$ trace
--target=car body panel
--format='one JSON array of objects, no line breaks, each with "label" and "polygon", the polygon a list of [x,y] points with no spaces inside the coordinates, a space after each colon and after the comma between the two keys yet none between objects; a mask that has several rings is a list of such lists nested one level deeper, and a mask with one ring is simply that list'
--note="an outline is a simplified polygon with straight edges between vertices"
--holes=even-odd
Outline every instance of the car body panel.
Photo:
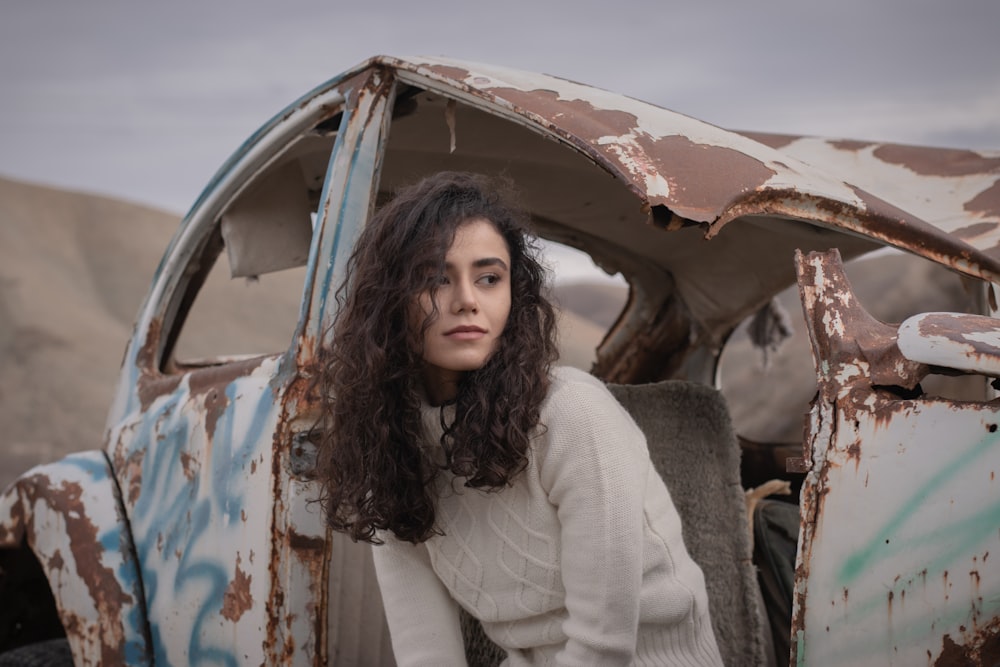
[{"label": "car body panel", "polygon": [[857,302],[836,252],[799,257],[800,284],[819,378],[819,391],[812,407],[806,449],[810,468],[803,487],[793,622],[793,657],[796,664],[840,665],[987,664],[987,656],[1000,645],[1000,571],[989,557],[1000,552],[1000,517],[996,473],[1000,468],[1000,419],[996,404],[924,396],[902,397],[890,387],[914,388],[931,370],[927,364],[903,357],[896,344],[897,328],[874,322]]},{"label": "car body panel", "polygon": [[929,312],[910,317],[899,326],[898,345],[903,355],[908,359],[929,365],[949,368],[996,378],[1000,376],[1000,322],[996,318],[973,314]]},{"label": "car body panel", "polygon": [[[387,94],[362,76],[343,82],[339,90],[324,88],[322,94],[336,103],[350,97],[331,163],[313,245],[300,320],[294,341],[284,354],[170,374],[160,373],[156,351],[166,345],[157,326],[149,324],[146,340],[126,356],[116,412],[110,418],[109,452],[123,485],[147,592],[150,626],[158,664],[309,664],[326,659],[327,532],[310,479],[294,474],[304,447],[293,450],[275,443],[294,441],[299,430],[312,426],[299,364],[308,367],[318,333],[329,323],[325,308],[332,264],[315,258],[336,254],[336,238],[349,238],[340,221],[354,221],[355,197],[369,202],[363,188],[347,188],[353,177],[363,183],[372,181],[378,134],[366,132],[367,122],[352,122],[359,115],[380,122]],[[182,249],[199,247],[203,241],[184,238],[184,230],[204,234],[216,216],[216,194],[209,194],[191,213],[158,279],[140,321],[155,323],[191,259]],[[247,149],[232,174],[216,179],[216,189],[236,188],[255,162],[267,162],[268,135],[262,135],[260,143]],[[294,114],[278,122],[276,131],[286,138],[299,131],[301,120]],[[298,113],[315,122],[317,104],[305,104]]]},{"label": "car body panel", "polygon": [[59,615],[71,644],[77,665],[119,664],[142,665],[151,664],[151,647],[147,623],[143,587],[130,530],[112,470],[103,452],[89,451],[71,455],[59,461],[35,467],[28,471],[0,495],[0,549],[19,548],[23,541],[34,552],[51,583]]}]

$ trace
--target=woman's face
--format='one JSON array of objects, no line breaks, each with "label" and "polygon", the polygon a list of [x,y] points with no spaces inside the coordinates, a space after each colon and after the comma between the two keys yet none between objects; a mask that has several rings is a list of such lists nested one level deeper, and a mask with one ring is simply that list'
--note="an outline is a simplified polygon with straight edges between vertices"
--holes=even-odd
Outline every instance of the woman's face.
[{"label": "woman's face", "polygon": [[463,373],[481,368],[492,355],[504,330],[511,307],[510,256],[505,240],[488,220],[475,217],[459,226],[445,258],[445,268],[435,291],[422,293],[418,300],[418,327],[433,310],[437,305],[437,315],[423,336],[424,383],[432,402],[440,402],[452,398]]}]

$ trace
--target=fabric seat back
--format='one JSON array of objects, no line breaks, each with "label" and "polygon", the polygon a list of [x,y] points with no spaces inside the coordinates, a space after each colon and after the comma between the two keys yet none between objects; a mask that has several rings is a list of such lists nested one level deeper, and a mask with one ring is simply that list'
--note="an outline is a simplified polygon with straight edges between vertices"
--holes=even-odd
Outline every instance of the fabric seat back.
[{"label": "fabric seat back", "polygon": [[646,385],[608,385],[611,392],[633,417],[646,436],[653,464],[665,482],[681,518],[684,539],[690,553],[704,572],[715,634],[725,665],[766,665],[773,659],[769,654],[769,629],[764,616],[756,570],[753,566],[744,495],[740,478],[740,451],[723,395],[713,388],[691,382],[665,381]]}]

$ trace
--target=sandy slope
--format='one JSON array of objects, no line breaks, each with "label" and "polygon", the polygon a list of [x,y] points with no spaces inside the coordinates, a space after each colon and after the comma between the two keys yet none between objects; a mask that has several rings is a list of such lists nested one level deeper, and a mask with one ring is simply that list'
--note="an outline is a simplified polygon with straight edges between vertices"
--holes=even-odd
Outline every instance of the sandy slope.
[{"label": "sandy slope", "polygon": [[162,252],[177,225],[178,216],[101,197],[78,194],[0,179],[0,408],[1,486],[30,464],[55,458],[68,451],[99,447],[105,418],[126,340],[147,285]]}]

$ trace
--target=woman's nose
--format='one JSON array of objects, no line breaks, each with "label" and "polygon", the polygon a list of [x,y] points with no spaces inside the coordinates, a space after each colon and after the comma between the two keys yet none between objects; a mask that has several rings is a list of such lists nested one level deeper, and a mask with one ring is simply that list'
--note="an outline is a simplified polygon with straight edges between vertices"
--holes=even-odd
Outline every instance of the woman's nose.
[{"label": "woman's nose", "polygon": [[456,313],[466,312],[468,311],[475,312],[479,309],[473,285],[467,281],[459,281],[455,286],[455,290],[453,296],[453,308]]}]

